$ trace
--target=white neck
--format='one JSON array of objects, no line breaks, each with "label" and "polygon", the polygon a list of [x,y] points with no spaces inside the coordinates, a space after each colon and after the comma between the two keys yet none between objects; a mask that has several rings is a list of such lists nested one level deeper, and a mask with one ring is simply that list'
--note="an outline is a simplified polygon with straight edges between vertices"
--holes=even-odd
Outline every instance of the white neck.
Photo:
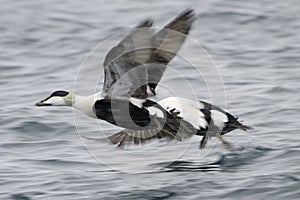
[{"label": "white neck", "polygon": [[73,94],[73,102],[72,106],[77,109],[83,112],[87,115],[93,118],[97,118],[94,112],[94,103],[100,98],[98,94],[96,94],[88,96],[81,96]]}]

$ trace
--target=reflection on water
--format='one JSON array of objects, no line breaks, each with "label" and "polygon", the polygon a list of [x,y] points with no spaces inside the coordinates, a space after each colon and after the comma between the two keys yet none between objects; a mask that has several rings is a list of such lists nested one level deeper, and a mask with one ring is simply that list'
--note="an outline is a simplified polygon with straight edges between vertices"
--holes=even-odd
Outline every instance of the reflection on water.
[{"label": "reflection on water", "polygon": [[199,171],[203,172],[226,171],[234,171],[238,169],[238,167],[246,166],[256,161],[254,160],[273,150],[272,149],[261,147],[252,148],[248,148],[244,147],[242,152],[239,150],[220,155],[217,160],[209,163],[204,163],[196,160],[192,161],[187,161],[181,160],[175,161],[171,163],[160,163],[155,165],[165,166],[160,171],[172,172],[187,171],[185,172]]}]

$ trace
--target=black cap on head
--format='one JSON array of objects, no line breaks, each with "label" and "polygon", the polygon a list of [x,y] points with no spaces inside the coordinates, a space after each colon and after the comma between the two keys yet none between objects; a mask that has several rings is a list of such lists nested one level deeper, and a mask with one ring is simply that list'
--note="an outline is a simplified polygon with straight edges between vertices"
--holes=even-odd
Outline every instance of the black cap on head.
[{"label": "black cap on head", "polygon": [[53,92],[50,96],[51,97],[55,96],[64,97],[68,95],[69,93],[70,92],[62,91],[57,91]]}]

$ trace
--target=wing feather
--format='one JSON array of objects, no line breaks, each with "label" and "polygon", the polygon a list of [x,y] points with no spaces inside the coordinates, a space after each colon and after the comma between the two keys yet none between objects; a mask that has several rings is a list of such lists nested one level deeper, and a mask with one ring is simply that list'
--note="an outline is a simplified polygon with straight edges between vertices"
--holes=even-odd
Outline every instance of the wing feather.
[{"label": "wing feather", "polygon": [[134,30],[117,45],[110,50],[105,58],[104,65],[104,71],[105,75],[104,86],[103,90],[108,96],[112,96],[115,94],[118,96],[135,96],[131,94],[137,93],[134,95],[141,98],[146,97],[146,89],[144,88],[136,91],[139,87],[146,84],[148,79],[147,72],[147,68],[143,66],[141,67],[136,67],[138,66],[146,64],[150,58],[152,50],[151,49],[152,46],[151,41],[152,33],[151,29],[148,28],[152,26],[152,20],[145,20],[137,26]]},{"label": "wing feather", "polygon": [[[152,66],[154,67],[148,67],[148,78],[149,86],[154,90],[162,77],[167,65],[173,58],[181,48],[190,30],[195,19],[195,14],[193,9],[187,9],[176,17],[176,18],[169,23],[161,30],[152,37],[152,43],[154,50],[152,53],[149,63],[154,63]],[[155,65],[156,62],[159,66]]]},{"label": "wing feather", "polygon": [[118,96],[133,96],[139,98],[145,98],[148,96],[147,91],[147,86],[148,84],[153,91],[161,79],[168,63],[170,62],[180,49],[184,42],[187,34],[188,34],[195,19],[195,15],[193,9],[187,9],[179,15],[162,29],[154,35],[150,28],[152,25],[152,20],[146,20],[141,23],[126,37],[116,46],[111,49],[105,58],[104,64],[104,68],[105,77],[103,91],[109,96],[117,95]]}]

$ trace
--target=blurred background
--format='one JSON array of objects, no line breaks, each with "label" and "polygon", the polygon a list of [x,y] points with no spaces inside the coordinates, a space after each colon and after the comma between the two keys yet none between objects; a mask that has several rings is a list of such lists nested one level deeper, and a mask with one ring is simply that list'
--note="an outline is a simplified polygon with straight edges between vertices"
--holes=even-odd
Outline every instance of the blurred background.
[{"label": "blurred background", "polygon": [[[263,199],[300,199],[300,171],[300,128],[299,124],[300,110],[300,35],[300,9],[299,2],[295,0],[278,1],[264,0],[247,1],[219,0],[161,1],[81,0],[29,0],[25,1],[9,0],[0,0],[0,97],[0,199],[30,200],[35,199],[204,199]],[[244,120],[244,123],[253,126],[254,130],[246,134],[238,131],[228,134],[225,138],[239,147],[238,151],[230,152],[213,138],[206,150],[198,150],[199,137],[182,143],[164,143],[154,142],[142,148],[131,150],[118,149],[113,146],[92,142],[81,141],[77,131],[89,135],[97,135],[100,128],[109,134],[115,130],[103,122],[91,120],[79,113],[73,113],[71,108],[37,108],[33,104],[57,89],[72,90],[79,68],[94,47],[112,35],[127,31],[145,18],[154,18],[157,27],[162,27],[179,13],[189,7],[194,8],[199,16],[189,36],[202,45],[210,56],[224,84],[216,91],[226,95],[226,109]],[[202,79],[187,70],[186,62],[184,66],[178,57],[170,65],[190,79],[192,86],[203,100],[210,101],[210,96]],[[164,76],[164,84],[179,89],[179,94],[184,95],[185,87],[179,84],[180,78],[173,76]],[[197,59],[195,47],[188,42],[181,50]],[[100,66],[110,46],[101,46],[104,50],[98,52]],[[217,97],[214,104],[225,101]],[[161,96],[168,96],[162,89]]]}]

